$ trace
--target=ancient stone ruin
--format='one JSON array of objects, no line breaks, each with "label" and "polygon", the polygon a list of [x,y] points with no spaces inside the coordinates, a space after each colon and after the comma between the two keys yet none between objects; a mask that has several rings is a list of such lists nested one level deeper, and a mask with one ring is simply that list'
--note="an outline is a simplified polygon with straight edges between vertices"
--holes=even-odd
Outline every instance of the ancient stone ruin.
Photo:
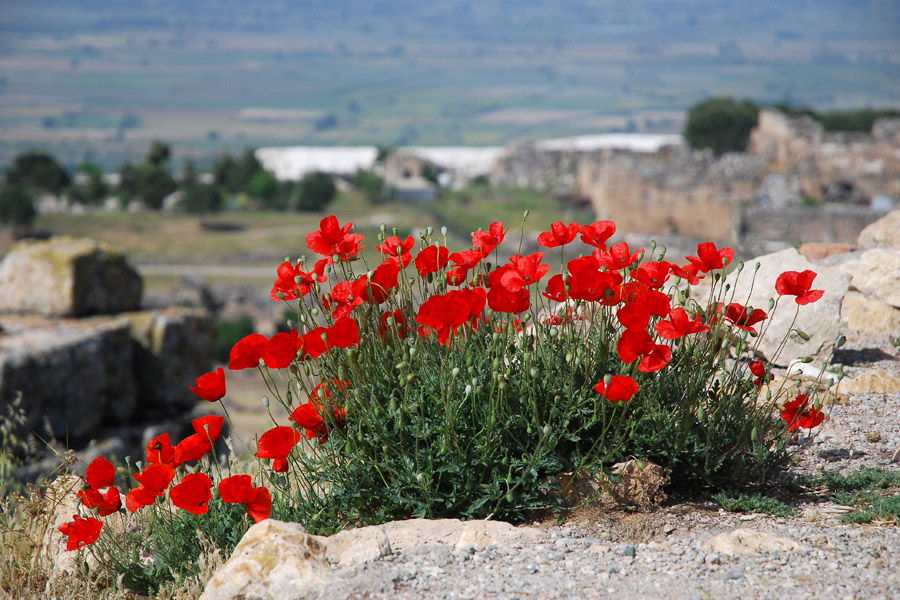
[{"label": "ancient stone ruin", "polygon": [[80,450],[94,442],[105,455],[140,457],[148,440],[164,430],[175,435],[190,426],[188,417],[197,400],[188,389],[198,375],[210,370],[214,323],[204,310],[170,308],[140,311],[143,283],[139,274],[113,246],[91,240],[56,238],[45,241],[25,241],[16,245],[0,264],[0,408],[4,412],[20,396],[27,431],[35,431],[45,440],[56,440],[58,448]]}]

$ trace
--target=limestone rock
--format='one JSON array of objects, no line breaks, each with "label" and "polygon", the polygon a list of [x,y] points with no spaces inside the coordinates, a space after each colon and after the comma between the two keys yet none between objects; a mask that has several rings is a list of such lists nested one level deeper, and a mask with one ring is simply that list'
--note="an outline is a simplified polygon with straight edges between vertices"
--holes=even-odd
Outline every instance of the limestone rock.
[{"label": "limestone rock", "polygon": [[896,307],[900,307],[900,250],[874,249],[864,252],[854,266],[851,287],[871,298],[877,299]]},{"label": "limestone rock", "polygon": [[317,538],[326,548],[326,557],[329,562],[343,566],[350,567],[359,565],[385,557],[391,553],[390,541],[383,527],[376,526],[341,531],[333,536]]},{"label": "limestone rock", "polygon": [[867,394],[871,393],[886,394],[891,394],[900,393],[900,377],[892,374],[887,371],[878,369],[879,370],[868,370],[851,379],[847,378],[841,381],[838,388],[838,393],[843,394]]},{"label": "limestone rock", "polygon": [[489,535],[482,529],[476,526],[467,526],[462,532],[454,548],[456,552],[463,553],[471,551],[482,551],[491,547],[498,547],[503,545]]},{"label": "limestone rock", "polygon": [[308,535],[301,525],[268,519],[252,526],[240,541],[229,560],[221,567],[207,584],[199,600],[290,600],[315,599],[323,597],[335,578],[325,557],[326,548],[316,537]]},{"label": "limestone rock", "polygon": [[515,539],[535,538],[540,535],[539,530],[529,527],[516,527],[506,522],[498,521],[473,520],[464,522],[457,519],[411,519],[409,520],[389,522],[382,525],[390,540],[390,545],[394,552],[402,552],[417,546],[432,544],[452,545],[454,547],[462,541],[464,532],[467,539],[479,538],[483,540],[489,538],[496,543],[490,545],[506,546]]},{"label": "limestone rock", "polygon": [[900,249],[900,210],[894,211],[863,229],[859,235],[858,240],[858,246],[865,249],[872,248],[887,248]]},{"label": "limestone rock", "polygon": [[883,302],[871,299],[858,292],[848,291],[844,298],[841,308],[841,317],[851,329],[870,335],[888,335],[900,331],[900,309]]},{"label": "limestone rock", "polygon": [[[782,340],[788,333],[798,306],[791,296],[782,297],[775,311],[768,311],[767,306],[770,298],[779,298],[774,288],[778,276],[786,271],[796,271],[813,270],[818,274],[811,288],[825,290],[824,296],[815,303],[799,307],[797,319],[793,326],[810,335],[810,341],[804,341],[794,333],[790,334],[777,359],[778,366],[785,366],[794,360],[806,356],[812,356],[820,360],[827,358],[833,344],[840,335],[840,312],[842,300],[848,289],[850,277],[839,268],[814,265],[792,248],[747,261],[741,274],[731,273],[727,280],[735,286],[733,301],[765,310],[769,314],[768,318],[757,326],[757,331],[765,331],[755,348],[758,354],[771,362]],[[754,281],[755,263],[761,264]]]},{"label": "limestone rock", "polygon": [[0,264],[0,312],[25,313],[59,316],[83,316],[95,314],[109,314],[139,309],[143,285],[140,276],[113,246],[95,240],[60,237],[44,241],[24,241],[15,245]]},{"label": "limestone rock", "polygon": [[739,528],[727,533],[721,533],[708,540],[707,545],[712,551],[732,556],[739,555],[750,555],[768,552],[789,552],[803,550],[804,546],[788,538],[747,529]]},{"label": "limestone rock", "polygon": [[812,261],[816,261],[824,259],[834,255],[846,253],[852,251],[853,247],[847,244],[834,243],[810,242],[801,244],[798,250],[800,254],[808,260]]},{"label": "limestone rock", "polygon": [[212,359],[215,329],[212,319],[204,310],[173,307],[168,309],[130,313],[121,316],[128,321],[134,343],[133,347],[136,378],[141,406],[146,411],[155,411],[171,414],[192,405],[198,400],[188,389],[200,375],[210,370]]},{"label": "limestone rock", "polygon": [[137,392],[133,376],[132,343],[127,322],[120,319],[100,318],[81,320],[45,320],[5,318],[6,332],[0,338],[0,407],[4,407],[15,398],[18,392],[22,393],[27,430],[41,429],[43,419],[47,420],[54,436],[61,440],[87,440],[102,424],[130,419],[137,407]]}]

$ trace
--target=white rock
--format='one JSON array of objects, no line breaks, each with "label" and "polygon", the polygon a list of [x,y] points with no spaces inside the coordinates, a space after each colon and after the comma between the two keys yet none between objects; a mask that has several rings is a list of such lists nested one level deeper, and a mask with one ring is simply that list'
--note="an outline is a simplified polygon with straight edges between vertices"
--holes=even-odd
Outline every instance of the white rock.
[{"label": "white rock", "polygon": [[739,528],[727,533],[722,533],[715,536],[707,542],[707,546],[715,552],[731,556],[740,555],[750,555],[768,552],[786,552],[804,550],[804,546],[788,538],[747,529]]},{"label": "white rock", "polygon": [[900,250],[886,249],[872,249],[863,253],[855,267],[851,284],[852,288],[859,291],[870,298],[879,300],[895,307],[900,307]]},{"label": "white rock", "polygon": [[863,229],[858,238],[858,247],[863,248],[893,248],[900,249],[900,210],[894,211]]}]

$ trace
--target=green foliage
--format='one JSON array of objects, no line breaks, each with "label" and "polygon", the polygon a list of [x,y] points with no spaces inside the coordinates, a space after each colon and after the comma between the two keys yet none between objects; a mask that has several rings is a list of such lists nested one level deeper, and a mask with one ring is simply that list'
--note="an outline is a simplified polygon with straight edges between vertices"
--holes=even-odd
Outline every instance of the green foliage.
[{"label": "green foliage", "polygon": [[88,180],[86,184],[73,186],[70,190],[71,195],[77,200],[83,204],[94,205],[98,204],[104,200],[109,193],[109,187],[104,183],[102,170],[97,164],[91,163],[84,163],[78,167],[78,172],[87,176]]},{"label": "green foliage", "polygon": [[219,320],[216,324],[216,339],[214,347],[214,356],[219,362],[226,363],[228,362],[231,349],[239,340],[254,332],[254,326],[252,318],[247,315],[243,315],[234,319],[225,319]]},{"label": "green foliage", "polygon": [[746,149],[751,131],[757,124],[759,107],[749,100],[739,102],[727,97],[713,97],[694,104],[689,110],[683,134],[686,141],[691,147],[699,149],[710,148],[717,154],[729,152],[742,152]]},{"label": "green foliage", "polygon": [[832,491],[845,492],[866,490],[871,491],[900,486],[900,472],[896,472],[877,468],[863,468],[845,475],[835,472],[828,473],[810,481],[811,485],[823,486]]},{"label": "green foliage", "polygon": [[18,227],[29,227],[37,215],[32,194],[28,189],[19,184],[13,184],[0,187],[0,223],[9,224]]},{"label": "green foliage", "polygon": [[785,517],[793,515],[796,509],[773,498],[759,494],[748,494],[722,491],[711,498],[728,512],[759,513]]},{"label": "green foliage", "polygon": [[54,193],[58,193],[70,184],[69,176],[55,158],[44,152],[31,151],[17,156],[10,168],[6,172],[5,176],[8,184],[29,187]]},{"label": "green foliage", "polygon": [[15,477],[15,470],[22,465],[23,459],[29,452],[28,444],[23,435],[27,416],[21,406],[22,398],[21,393],[5,407],[5,414],[0,414],[0,497],[7,497],[12,491],[21,491],[21,485]]},{"label": "green foliage", "polygon": [[134,195],[145,203],[148,208],[155,210],[161,209],[165,198],[177,189],[175,182],[171,174],[166,168],[150,163],[145,163],[138,166],[135,174]]},{"label": "green foliage", "polygon": [[354,176],[351,182],[354,188],[365,196],[367,200],[373,204],[378,204],[384,199],[384,182],[381,177],[369,171],[359,170]]},{"label": "green foliage", "polygon": [[183,194],[180,205],[186,212],[195,214],[202,213],[216,212],[221,210],[223,205],[223,198],[221,193],[216,186],[198,183],[193,183],[183,187],[182,192]]},{"label": "green foliage", "polygon": [[167,168],[171,157],[171,150],[168,144],[157,140],[152,142],[145,159],[145,163],[160,168]]},{"label": "green foliage", "polygon": [[272,173],[264,170],[260,170],[254,174],[252,178],[247,183],[245,188],[247,193],[255,198],[263,200],[266,207],[272,208],[279,192],[279,182]]},{"label": "green foliage", "polygon": [[236,158],[226,153],[217,158],[213,163],[212,169],[215,183],[233,193],[245,191],[252,194],[247,187],[257,174],[264,171],[253,150],[248,148],[244,150],[240,157]]},{"label": "green foliage", "polygon": [[809,479],[803,483],[812,486],[823,487],[832,492],[837,492],[832,499],[839,504],[858,508],[842,516],[841,522],[851,524],[863,524],[875,521],[885,521],[900,522],[900,496],[892,492],[891,488],[900,487],[900,472],[879,468],[862,468],[844,475],[836,472],[827,473],[819,477]]},{"label": "green foliage", "polygon": [[880,118],[900,118],[900,110],[894,109],[866,109],[834,111],[818,111],[802,106],[795,106],[785,103],[779,103],[774,106],[782,112],[790,116],[808,116],[821,123],[825,131],[832,132],[870,132],[876,120]]},{"label": "green foliage", "polygon": [[318,172],[305,174],[296,187],[295,200],[295,208],[302,211],[316,211],[323,210],[334,198],[336,194],[336,188],[332,176],[326,173]]},{"label": "green foliage", "polygon": [[842,523],[859,524],[871,523],[873,521],[891,522],[896,523],[900,522],[900,495],[887,496],[874,494],[860,494],[854,498],[852,504],[860,507],[862,509],[843,515],[841,519]]}]

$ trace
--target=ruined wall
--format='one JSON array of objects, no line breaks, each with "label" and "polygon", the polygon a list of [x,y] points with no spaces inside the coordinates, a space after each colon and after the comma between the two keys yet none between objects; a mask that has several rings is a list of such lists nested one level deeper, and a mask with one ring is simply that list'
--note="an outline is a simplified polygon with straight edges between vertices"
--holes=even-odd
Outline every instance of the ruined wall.
[{"label": "ruined wall", "polygon": [[742,202],[752,200],[766,172],[760,160],[743,155],[727,155],[718,159],[710,152],[700,152],[678,147],[670,147],[653,154],[607,151],[594,155],[583,156],[579,164],[578,189],[590,197],[597,218],[614,220],[621,232],[645,232],[680,235],[715,240],[729,240],[732,236],[736,207]]},{"label": "ruined wall", "polygon": [[748,152],[764,161],[770,171],[784,174],[799,185],[805,195],[821,200],[830,187],[842,183],[852,184],[853,199],[863,202],[876,195],[885,195],[900,200],[900,119],[878,119],[870,133],[825,133],[819,123],[808,117],[791,118],[779,112],[764,110],[760,112],[758,127],[752,131]]},{"label": "ruined wall", "polygon": [[867,206],[829,204],[821,206],[795,206],[779,208],[753,206],[741,208],[736,225],[738,239],[751,241],[756,240],[783,240],[791,243],[822,242],[841,243],[855,245],[860,231],[888,213],[874,210]]}]

